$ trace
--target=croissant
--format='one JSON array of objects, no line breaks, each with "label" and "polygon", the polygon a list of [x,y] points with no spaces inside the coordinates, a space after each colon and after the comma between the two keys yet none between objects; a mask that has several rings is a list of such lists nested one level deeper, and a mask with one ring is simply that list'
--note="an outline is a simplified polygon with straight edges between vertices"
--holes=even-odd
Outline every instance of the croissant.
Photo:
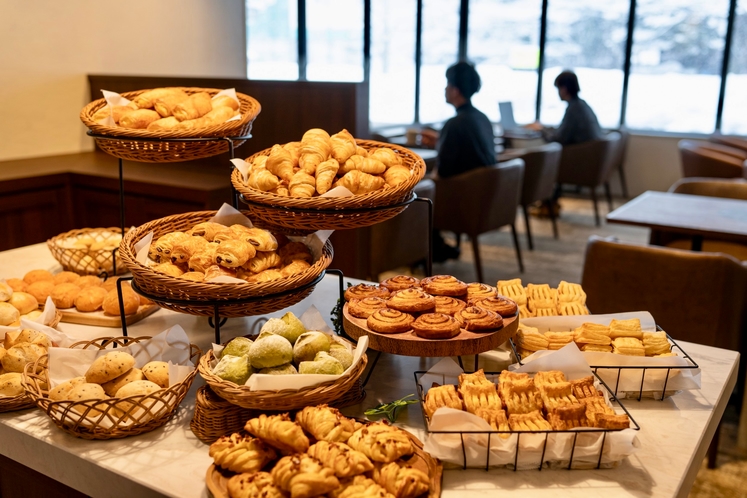
[{"label": "croissant", "polygon": [[329,498],[396,498],[376,483],[363,475],[359,475],[342,483],[340,488],[329,493]]},{"label": "croissant", "polygon": [[312,197],[316,190],[316,179],[312,176],[303,171],[298,171],[293,176],[289,183],[289,188],[290,196],[295,197]]},{"label": "croissant", "polygon": [[340,184],[350,190],[354,195],[363,194],[380,189],[384,184],[385,182],[383,178],[375,176],[356,170],[347,173],[340,179]]},{"label": "croissant", "polygon": [[254,258],[251,259],[244,264],[243,268],[247,269],[254,273],[258,273],[271,268],[279,266],[281,263],[281,257],[275,252],[257,252]]},{"label": "croissant", "polygon": [[147,127],[147,131],[163,131],[175,129],[178,126],[179,122],[175,117],[172,116],[160,119],[159,119],[150,123]]},{"label": "croissant", "polygon": [[365,157],[360,155],[355,154],[348,159],[341,166],[339,172],[344,174],[350,171],[359,170],[362,168],[362,164]]},{"label": "croissant", "polygon": [[254,171],[259,170],[266,169],[266,162],[268,158],[268,156],[258,156],[252,161],[250,171]]},{"label": "croissant", "polygon": [[171,252],[171,263],[179,265],[187,265],[192,256],[196,253],[204,250],[209,243],[205,238],[191,236],[193,237],[182,238],[176,243],[174,245]]},{"label": "croissant", "polygon": [[325,193],[330,190],[332,184],[339,169],[339,161],[333,158],[323,162],[318,165],[316,171],[316,187],[317,191],[320,195]]},{"label": "croissant", "polygon": [[283,267],[280,271],[283,276],[289,276],[297,274],[306,270],[311,266],[308,262],[301,260],[294,260]]},{"label": "croissant", "polygon": [[283,148],[290,154],[291,160],[293,163],[294,167],[298,165],[300,154],[301,142],[290,142],[283,145]]},{"label": "croissant", "polygon": [[326,131],[319,129],[310,129],[304,135],[301,142],[299,161],[299,165],[307,174],[314,174],[316,168],[321,162],[325,161],[329,158],[331,151],[331,140]]},{"label": "croissant", "polygon": [[294,166],[289,152],[281,146],[276,144],[272,148],[270,154],[267,159],[265,165],[268,170],[280,178],[287,182],[290,182],[294,173]]},{"label": "croissant", "polygon": [[311,128],[305,132],[302,138],[302,143],[307,142],[313,139],[321,139],[327,141],[330,139],[330,135],[324,130],[320,128]]},{"label": "croissant", "polygon": [[357,146],[355,154],[364,157],[368,157],[369,155],[368,151],[364,148],[359,146]]},{"label": "croissant", "polygon": [[140,109],[149,109],[153,107],[155,100],[167,97],[169,95],[174,94],[185,93],[179,88],[168,87],[170,88],[159,88],[146,91],[140,94],[133,99],[133,103]]},{"label": "croissant", "polygon": [[252,171],[247,180],[246,185],[253,188],[263,191],[270,191],[278,187],[280,183],[279,178],[266,169],[258,169],[253,171]]},{"label": "croissant", "polygon": [[111,116],[115,123],[119,123],[122,117],[127,114],[133,111],[138,109],[137,105],[133,102],[129,102],[131,103],[124,106],[113,106],[111,109]]},{"label": "croissant", "polygon": [[228,240],[221,243],[216,249],[214,261],[219,265],[230,268],[237,268],[244,265],[248,261],[255,256],[256,252],[255,248],[249,243],[243,240]]},{"label": "croissant", "polygon": [[368,157],[375,159],[383,163],[386,167],[390,167],[397,164],[401,163],[399,156],[390,148],[383,147],[374,150],[373,152],[370,152]]},{"label": "croissant", "polygon": [[404,182],[410,178],[411,174],[410,170],[407,166],[399,165],[395,165],[388,168],[384,174],[385,183],[391,187],[394,187]]},{"label": "croissant", "polygon": [[385,164],[374,158],[354,155],[346,162],[343,171],[346,173],[355,170],[370,174],[380,174],[385,172],[387,168]]},{"label": "croissant", "polygon": [[354,137],[345,129],[330,137],[331,149],[331,154],[334,159],[341,163],[343,163],[349,158],[356,153],[357,147]]},{"label": "croissant", "polygon": [[303,453],[307,451],[309,447],[309,442],[300,425],[291,421],[287,413],[280,415],[274,415],[268,416],[262,413],[258,418],[253,418],[246,422],[244,429],[255,436],[260,438],[270,445],[283,451],[298,452]]},{"label": "croissant", "polygon": [[219,223],[213,222],[203,222],[195,225],[188,233],[194,236],[202,237],[206,239],[207,241],[212,242],[213,238],[218,232],[226,229],[225,225]]},{"label": "croissant", "polygon": [[428,491],[430,486],[428,475],[419,470],[398,462],[393,462],[382,466],[374,472],[374,480],[397,498],[414,498]]},{"label": "croissant", "polygon": [[285,185],[281,183],[277,188],[269,192],[280,196],[289,197],[290,193],[288,189]]},{"label": "croissant", "polygon": [[216,465],[228,470],[239,473],[245,473],[258,472],[266,465],[277,458],[276,452],[259,439],[248,437],[236,433],[229,436],[223,436],[210,445],[209,452],[209,456],[213,458]]},{"label": "croissant", "polygon": [[296,415],[296,421],[310,434],[319,441],[336,442],[346,442],[356,430],[355,421],[346,417],[335,408],[330,407],[326,405],[319,405],[306,407]]},{"label": "croissant", "polygon": [[308,454],[320,462],[324,467],[332,469],[336,477],[341,478],[346,478],[361,474],[372,470],[374,466],[371,462],[363,453],[353,450],[345,444],[338,442],[319,441],[308,449]]},{"label": "croissant", "polygon": [[222,95],[212,99],[212,105],[213,109],[220,107],[228,107],[235,111],[239,110],[239,102],[235,99],[227,95]]},{"label": "croissant", "polygon": [[164,95],[153,100],[153,109],[163,117],[167,117],[172,116],[174,107],[179,104],[187,100],[189,96],[187,93],[180,89],[174,89],[171,93]]},{"label": "croissant", "polygon": [[348,441],[348,445],[353,449],[363,453],[373,461],[385,463],[390,463],[399,458],[413,453],[412,443],[406,433],[392,426],[378,422],[363,427],[355,432]]},{"label": "croissant", "polygon": [[276,486],[270,473],[266,472],[256,472],[254,473],[246,473],[238,474],[230,478],[227,483],[228,495],[232,498],[284,498],[287,496]]},{"label": "croissant", "polygon": [[334,475],[332,470],[321,466],[319,462],[306,454],[294,454],[280,459],[271,472],[275,485],[290,493],[291,498],[309,498],[323,495],[339,487],[339,481]]},{"label": "croissant", "polygon": [[155,121],[161,119],[161,116],[155,111],[148,109],[140,109],[124,114],[119,121],[119,125],[125,128],[134,129],[147,129],[148,126]]},{"label": "croissant", "polygon": [[205,92],[198,92],[200,93],[193,94],[185,101],[176,105],[173,109],[173,115],[181,121],[195,119],[203,116],[212,110],[212,102],[210,96]]}]

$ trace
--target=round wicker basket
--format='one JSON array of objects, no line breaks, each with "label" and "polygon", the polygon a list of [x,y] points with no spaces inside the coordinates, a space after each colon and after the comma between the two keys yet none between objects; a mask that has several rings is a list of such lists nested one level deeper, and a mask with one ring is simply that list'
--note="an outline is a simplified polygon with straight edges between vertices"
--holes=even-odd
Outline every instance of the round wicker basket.
[{"label": "round wicker basket", "polygon": [[210,444],[222,436],[241,431],[247,420],[256,416],[256,412],[233,404],[218,396],[207,386],[203,386],[198,389],[196,395],[194,416],[190,423],[191,430],[203,443]]},{"label": "round wicker basket", "polygon": [[[157,163],[186,161],[218,155],[229,150],[228,140],[179,140],[200,138],[213,139],[248,136],[251,131],[253,121],[261,111],[261,106],[257,100],[247,95],[236,92],[240,103],[240,111],[241,119],[198,130],[162,131],[158,132],[106,126],[100,124],[93,120],[93,115],[107,104],[104,98],[93,101],[85,106],[80,113],[81,120],[91,131],[93,135],[105,135],[107,138],[95,137],[97,144],[105,152],[118,158],[140,162],[150,162]],[[221,91],[217,89],[182,87],[187,94],[206,92],[212,96]],[[150,90],[140,90],[120,94],[131,101],[137,95]],[[243,144],[246,140],[234,140],[232,146],[237,147]]]},{"label": "round wicker basket", "polygon": [[341,398],[348,399],[347,393],[352,389],[357,389],[354,399],[361,400],[359,378],[365,369],[367,362],[367,355],[362,355],[360,361],[338,379],[298,390],[266,391],[251,391],[249,387],[240,385],[220,378],[212,373],[211,363],[214,357],[213,351],[209,350],[201,359],[198,367],[200,374],[215,393],[229,402],[244,408],[268,411],[283,411],[299,409],[308,406],[320,404],[335,405],[335,401]]},{"label": "round wicker basket", "polygon": [[[174,414],[189,390],[198,370],[193,370],[184,380],[166,389],[162,389],[146,396],[133,396],[100,400],[70,401],[54,401],[48,398],[48,388],[49,382],[47,365],[48,355],[43,355],[35,362],[26,364],[22,382],[27,394],[39,408],[45,412],[60,429],[74,436],[85,439],[117,439],[136,435],[151,431],[165,424]],[[113,344],[124,346],[151,338],[149,337],[108,337],[72,344],[70,348],[95,349],[105,349]],[[190,359],[195,363],[202,352],[196,345],[190,344]]]},{"label": "round wicker basket", "polygon": [[[348,197],[315,197],[309,198],[285,197],[251,188],[245,185],[238,169],[234,169],[231,180],[258,226],[269,228],[278,227],[308,233],[318,230],[333,230],[357,228],[368,226],[385,221],[397,215],[407,207],[406,202],[412,198],[412,190],[425,174],[426,168],[422,158],[407,148],[392,144],[366,140],[356,140],[358,145],[368,150],[386,146],[395,151],[404,165],[408,166],[412,172],[410,179],[392,188],[384,188],[365,194]],[[271,149],[266,149],[247,158],[247,163],[262,155],[269,156]]]},{"label": "round wicker basket", "polygon": [[313,291],[314,282],[318,281],[332,261],[333,253],[331,243],[327,241],[319,258],[306,270],[291,276],[266,282],[238,283],[194,282],[169,276],[158,272],[136,261],[134,245],[151,231],[155,232],[153,240],[169,232],[188,230],[198,223],[207,221],[216,215],[216,211],[208,211],[179,214],[152,221],[129,231],[123,239],[119,252],[122,261],[133,275],[135,286],[160,306],[174,311],[201,316],[214,316],[216,304],[220,306],[220,317],[236,317],[251,316],[269,313],[289,307],[305,298]]},{"label": "round wicker basket", "polygon": [[[64,270],[71,271],[83,275],[97,275],[104,271],[111,275],[113,271],[113,255],[112,250],[106,249],[99,250],[81,249],[69,247],[70,243],[83,239],[92,239],[99,244],[115,238],[115,245],[119,247],[121,228],[110,227],[112,228],[89,228],[77,229],[66,232],[47,240],[47,245],[52,255],[62,266]],[[123,274],[127,272],[127,268],[118,261],[116,274]]]}]

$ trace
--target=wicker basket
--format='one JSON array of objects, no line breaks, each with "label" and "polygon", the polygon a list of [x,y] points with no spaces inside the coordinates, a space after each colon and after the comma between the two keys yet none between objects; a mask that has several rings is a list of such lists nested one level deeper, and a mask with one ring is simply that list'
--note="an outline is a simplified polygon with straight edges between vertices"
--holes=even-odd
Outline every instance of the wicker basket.
[{"label": "wicker basket", "polygon": [[[91,250],[66,247],[72,241],[90,238],[97,242],[102,242],[119,237],[121,233],[121,228],[90,228],[76,229],[58,235],[46,241],[52,255],[62,266],[64,270],[71,271],[83,275],[97,275],[104,271],[111,275],[113,270],[113,257],[112,250]],[[117,260],[117,274],[123,274],[127,272],[127,268]]]},{"label": "wicker basket", "polygon": [[[232,183],[247,204],[251,217],[257,225],[272,229],[276,227],[309,233],[318,230],[334,230],[358,228],[368,226],[388,220],[403,211],[406,207],[403,203],[411,198],[413,188],[423,178],[426,168],[422,158],[407,148],[392,144],[366,140],[356,140],[357,144],[366,149],[385,147],[392,149],[413,172],[409,180],[393,188],[384,188],[365,194],[348,197],[315,197],[309,198],[287,197],[257,190],[246,186],[238,169],[234,169],[231,178]],[[266,149],[247,158],[247,163],[262,155],[269,156],[271,149]]]},{"label": "wicker basket", "polygon": [[[220,378],[212,373],[211,363],[214,357],[213,351],[209,350],[201,359],[198,367],[200,374],[215,393],[226,400],[243,408],[267,411],[285,411],[298,409],[308,406],[320,404],[327,404],[335,406],[346,406],[362,399],[361,390],[359,379],[367,364],[367,355],[362,355],[359,362],[345,374],[336,380],[297,390],[269,391],[251,391],[249,387],[240,385]],[[347,401],[345,405],[336,405],[335,401]],[[350,390],[355,390],[350,397],[348,394]]]},{"label": "wicker basket", "polygon": [[[313,282],[323,275],[324,271],[332,261],[333,253],[331,243],[327,241],[320,257],[306,270],[291,276],[266,282],[238,283],[194,282],[169,276],[155,271],[151,268],[136,261],[134,245],[151,231],[155,232],[153,239],[170,232],[188,230],[198,223],[207,221],[216,215],[216,211],[188,213],[170,216],[149,222],[128,232],[122,242],[119,253],[123,262],[132,273],[136,286],[150,297],[160,306],[174,311],[201,316],[214,316],[214,304],[220,304],[220,317],[239,317],[266,314],[289,307],[307,297],[313,290]],[[251,302],[225,304],[242,299],[251,300]],[[168,300],[189,301],[183,304],[173,303]]]},{"label": "wicker basket", "polygon": [[[97,145],[107,153],[116,157],[132,161],[157,163],[185,161],[214,156],[229,150],[228,140],[219,140],[173,141],[177,139],[238,137],[250,134],[253,122],[262,109],[257,100],[247,95],[236,92],[240,103],[241,119],[198,130],[160,131],[135,130],[101,125],[93,120],[94,114],[107,104],[104,98],[93,101],[83,108],[79,117],[94,135],[105,135],[112,138],[96,138]],[[206,92],[212,96],[222,90],[201,88],[180,88],[188,94]],[[148,90],[131,91],[120,94],[130,100]],[[234,140],[233,145],[237,147],[243,144],[246,140]]]},{"label": "wicker basket", "polygon": [[[45,412],[60,429],[74,436],[85,439],[117,439],[136,435],[151,431],[165,424],[174,414],[189,390],[195,377],[197,370],[193,370],[183,381],[166,389],[162,389],[146,396],[133,396],[100,400],[72,401],[54,401],[48,398],[48,374],[47,363],[48,355],[43,355],[36,362],[27,364],[25,368],[23,382],[27,395],[31,397],[37,406]],[[104,349],[114,344],[125,346],[145,340],[151,337],[110,337],[75,343],[70,348],[95,349]],[[200,349],[192,343],[190,353],[190,359],[196,362],[201,353]],[[127,402],[129,406],[122,405]]]},{"label": "wicker basket", "polygon": [[15,411],[34,407],[35,403],[33,399],[25,394],[11,397],[0,397],[0,413]]},{"label": "wicker basket", "polygon": [[202,386],[196,393],[195,409],[194,416],[190,423],[191,430],[203,443],[210,444],[223,435],[231,434],[242,430],[247,420],[256,416],[256,412],[233,404],[218,396],[207,386]]}]

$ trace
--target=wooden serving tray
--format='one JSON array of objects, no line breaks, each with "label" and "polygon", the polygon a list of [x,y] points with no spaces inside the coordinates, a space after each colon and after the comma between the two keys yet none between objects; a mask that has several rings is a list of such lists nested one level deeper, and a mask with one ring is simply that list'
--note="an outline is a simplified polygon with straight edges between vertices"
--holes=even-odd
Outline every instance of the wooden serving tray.
[{"label": "wooden serving tray", "polygon": [[[121,317],[118,315],[114,316],[105,314],[103,311],[85,312],[80,312],[73,308],[60,310],[62,315],[61,322],[116,328],[122,328]],[[152,314],[160,308],[155,304],[147,304],[139,307],[138,311],[134,314],[126,316],[126,324],[131,325],[139,321]]]},{"label": "wooden serving tray", "polygon": [[[430,491],[417,498],[439,498],[441,494],[443,467],[442,463],[428,454],[423,449],[423,445],[415,436],[408,432],[404,431],[411,438],[415,452],[406,463],[411,466],[426,473],[430,478]],[[209,491],[209,495],[215,498],[228,498],[227,483],[230,478],[237,474],[233,472],[224,470],[211,463],[206,474],[206,484]]]},{"label": "wooden serving tray", "polygon": [[504,318],[502,328],[492,332],[475,332],[462,329],[458,335],[449,339],[427,339],[419,337],[411,330],[407,332],[395,334],[385,334],[372,331],[366,325],[366,319],[356,318],[348,312],[347,302],[343,309],[343,326],[347,334],[356,340],[365,334],[369,336],[369,347],[377,351],[406,356],[431,357],[465,356],[478,354],[496,348],[517,334],[519,322],[518,315],[508,318]]}]

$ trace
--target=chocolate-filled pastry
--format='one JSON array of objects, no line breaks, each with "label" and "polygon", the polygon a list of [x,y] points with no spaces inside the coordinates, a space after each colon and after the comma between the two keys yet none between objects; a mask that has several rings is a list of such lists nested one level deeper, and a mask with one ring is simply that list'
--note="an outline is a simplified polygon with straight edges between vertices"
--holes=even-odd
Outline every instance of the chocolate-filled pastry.
[{"label": "chocolate-filled pastry", "polygon": [[502,317],[513,317],[518,312],[518,306],[515,301],[500,295],[496,295],[495,297],[486,298],[473,301],[471,304],[478,307],[492,311],[498,314]]},{"label": "chocolate-filled pastry", "polygon": [[251,244],[242,240],[226,240],[220,244],[215,253],[215,263],[222,266],[230,268],[237,268],[242,266],[256,255],[256,250]]},{"label": "chocolate-filled pastry", "polygon": [[435,309],[435,298],[417,287],[394,292],[386,302],[389,308],[411,313],[416,312],[426,312]]},{"label": "chocolate-filled pastry", "polygon": [[499,329],[503,324],[503,318],[495,312],[474,306],[470,306],[456,313],[454,318],[458,321],[465,330],[474,331],[489,331]]},{"label": "chocolate-filled pastry", "polygon": [[435,275],[437,276],[427,277],[421,280],[420,283],[424,291],[432,295],[462,296],[467,295],[468,285],[452,276],[448,275]]},{"label": "chocolate-filled pastry", "polygon": [[151,251],[149,251],[149,255],[154,261],[163,263],[171,261],[171,252],[174,246],[179,240],[190,236],[183,232],[172,232],[159,237],[151,247]]},{"label": "chocolate-filled pastry", "polygon": [[475,300],[477,300],[490,297],[494,297],[497,293],[495,287],[482,283],[475,283],[468,284],[467,293],[467,301],[471,303]]},{"label": "chocolate-filled pastry", "polygon": [[376,311],[387,307],[387,301],[384,299],[376,297],[368,297],[370,298],[357,299],[353,299],[348,302],[348,310],[351,315],[358,318],[367,318],[373,314]]},{"label": "chocolate-filled pastry", "polygon": [[392,277],[381,282],[379,285],[387,289],[391,292],[402,290],[415,287],[419,287],[420,283],[419,279],[415,277],[406,275],[397,275],[399,276]]},{"label": "chocolate-filled pastry", "polygon": [[435,296],[435,313],[441,313],[446,314],[452,316],[457,312],[465,308],[468,305],[463,300],[459,299],[449,296]]},{"label": "chocolate-filled pastry", "polygon": [[160,272],[173,277],[177,277],[181,276],[184,272],[182,268],[170,262],[164,262],[153,267],[153,270]]},{"label": "chocolate-filled pastry", "polygon": [[225,230],[227,227],[219,223],[213,222],[203,222],[196,225],[188,232],[190,235],[202,237],[208,241],[212,242],[215,235],[221,231]]},{"label": "chocolate-filled pastry", "polygon": [[345,292],[344,297],[346,301],[350,301],[352,299],[362,299],[368,297],[379,297],[385,299],[389,298],[390,293],[387,289],[379,287],[378,285],[364,284],[359,284],[348,288]]},{"label": "chocolate-filled pastry", "polygon": [[242,233],[242,238],[254,246],[256,250],[266,252],[278,250],[278,244],[277,240],[269,231],[259,228],[250,228]]},{"label": "chocolate-filled pastry", "polygon": [[410,330],[414,319],[412,315],[388,308],[384,308],[376,311],[368,317],[367,322],[368,328],[374,331],[382,333],[402,333]]},{"label": "chocolate-filled pastry", "polygon": [[214,265],[215,252],[220,245],[210,241],[202,250],[195,253],[190,257],[187,265],[190,272],[205,272],[209,267]]},{"label": "chocolate-filled pastry", "polygon": [[178,265],[186,266],[193,255],[204,250],[209,243],[207,240],[201,237],[189,237],[185,238],[182,238],[173,245],[171,253],[171,263]]},{"label": "chocolate-filled pastry", "polygon": [[446,339],[454,337],[460,333],[461,329],[461,325],[455,318],[445,314],[439,313],[428,313],[419,316],[412,324],[412,328],[419,337],[430,339]]}]

